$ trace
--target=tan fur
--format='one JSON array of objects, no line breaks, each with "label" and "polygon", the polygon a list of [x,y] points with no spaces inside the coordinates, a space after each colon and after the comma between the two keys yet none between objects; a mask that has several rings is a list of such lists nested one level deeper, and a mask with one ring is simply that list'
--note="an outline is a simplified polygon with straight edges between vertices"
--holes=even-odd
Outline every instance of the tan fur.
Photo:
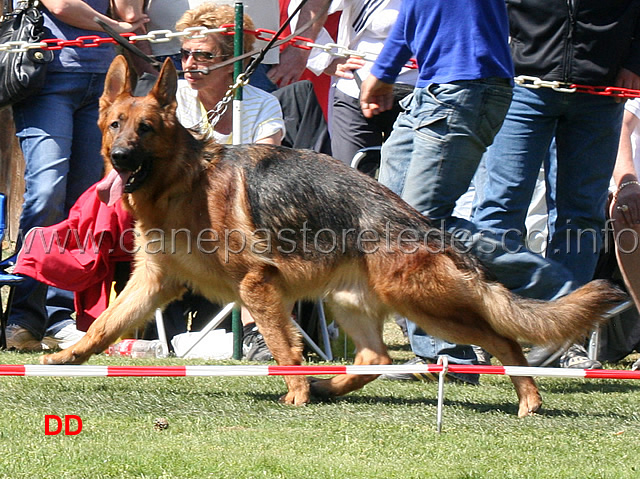
[{"label": "tan fur", "polygon": [[[370,192],[366,199],[350,197],[352,188],[338,190],[334,213],[337,218],[343,205],[360,201],[366,203],[361,215],[354,215],[354,227],[378,227],[383,218],[399,218],[423,231],[429,222],[383,187],[319,154],[259,146],[227,148],[197,140],[176,122],[175,114],[175,70],[167,61],[156,85],[147,97],[132,98],[128,70],[123,58],[117,58],[109,71],[100,109],[100,126],[104,132],[103,153],[106,161],[113,160],[114,145],[153,157],[153,165],[143,185],[122,199],[136,216],[140,247],[131,279],[115,302],[96,320],[82,340],[71,348],[42,358],[43,364],[80,363],[107,348],[125,329],[150,319],[154,311],[182,294],[187,286],[217,302],[235,301],[249,309],[279,365],[295,365],[303,362],[301,340],[289,320],[289,311],[296,299],[326,297],[341,326],[353,339],[357,350],[355,364],[387,364],[392,363],[382,339],[382,324],[391,312],[401,313],[431,333],[457,343],[481,345],[506,365],[527,365],[518,340],[539,344],[560,344],[585,334],[611,305],[622,298],[620,292],[604,282],[594,282],[555,302],[532,301],[514,296],[501,285],[487,281],[473,259],[455,252],[449,244],[437,253],[422,245],[409,254],[394,246],[362,254],[352,250],[339,254],[306,254],[266,253],[256,250],[265,237],[255,233],[263,211],[255,210],[273,185],[264,182],[264,196],[252,197],[248,175],[277,161],[292,161],[305,154],[315,167],[326,169],[327,176],[311,178],[291,172],[300,196],[267,211],[277,220],[313,217],[313,200],[325,183],[337,175]],[[310,381],[299,376],[285,377],[289,393],[282,399],[288,404],[305,404],[312,393],[321,396],[342,395],[361,387],[377,376],[344,375],[321,381]],[[229,249],[206,253],[178,234],[170,243],[171,251],[158,252],[161,237],[171,231],[200,232],[208,229],[215,232],[238,231],[238,237],[229,237]],[[524,416],[538,410],[542,402],[532,378],[512,378],[520,402],[518,415]],[[246,155],[239,165],[228,160],[239,151]],[[384,212],[382,216],[368,215],[371,205]],[[396,240],[401,226],[395,224],[391,239]],[[307,181],[316,185],[303,188],[298,183]]]}]

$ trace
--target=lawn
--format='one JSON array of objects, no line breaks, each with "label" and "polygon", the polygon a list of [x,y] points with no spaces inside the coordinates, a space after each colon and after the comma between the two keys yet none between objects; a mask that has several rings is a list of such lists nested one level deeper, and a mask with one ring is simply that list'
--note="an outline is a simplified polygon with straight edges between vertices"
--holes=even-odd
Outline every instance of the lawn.
[{"label": "lawn", "polygon": [[[0,377],[0,478],[64,477],[69,478],[368,478],[640,478],[640,383],[631,381],[540,378],[538,382],[545,402],[542,414],[518,420],[515,393],[507,376],[483,376],[479,387],[450,384],[446,385],[443,432],[436,433],[437,383],[376,381],[358,392],[329,402],[318,402],[297,408],[277,403],[285,388],[281,377],[135,378],[54,378]],[[77,415],[83,422],[79,435],[45,435],[45,415]],[[96,356],[89,364],[115,365],[188,364],[221,364],[194,360],[136,360]],[[0,364],[36,363],[38,355],[0,351]],[[398,344],[393,349],[394,360],[401,361],[408,355],[406,345]],[[159,431],[153,426],[156,418],[164,418],[170,427]],[[632,357],[614,367],[629,368]]]}]

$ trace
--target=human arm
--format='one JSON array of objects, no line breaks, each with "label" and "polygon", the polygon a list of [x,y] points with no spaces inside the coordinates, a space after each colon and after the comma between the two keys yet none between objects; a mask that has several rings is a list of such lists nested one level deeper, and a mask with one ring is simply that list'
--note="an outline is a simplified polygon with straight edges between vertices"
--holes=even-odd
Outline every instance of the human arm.
[{"label": "human arm", "polygon": [[273,135],[257,140],[256,143],[260,144],[281,145],[282,140],[283,136],[283,131],[281,130],[276,131]]},{"label": "human arm", "polygon": [[249,85],[245,91],[243,106],[243,128],[247,132],[243,136],[246,142],[277,145],[280,145],[286,130],[283,112],[279,100],[273,95],[254,88]]},{"label": "human arm", "polygon": [[128,22],[135,22],[145,16],[144,9],[144,0],[113,0],[112,3],[114,16],[118,19]]},{"label": "human arm", "polygon": [[638,178],[634,164],[631,140],[631,134],[635,128],[640,127],[640,118],[630,111],[625,110],[624,115],[617,158],[613,174],[613,178],[617,188],[613,201],[611,205],[610,216],[614,221],[619,222],[625,227],[629,227],[635,224],[640,224],[640,186],[637,182]]},{"label": "human arm", "polygon": [[74,27],[87,30],[102,31],[102,28],[93,19],[98,18],[119,33],[135,31],[148,21],[146,14],[134,22],[118,21],[98,12],[82,0],[42,0],[42,4],[59,20]]},{"label": "human arm", "polygon": [[[311,51],[303,49],[289,46],[280,53],[280,57],[279,64],[273,66],[267,74],[270,80],[280,86],[285,86],[298,80],[304,71],[308,59]],[[313,24],[306,30],[299,35],[315,41],[327,18],[328,14],[325,7],[331,0],[308,0],[299,12],[298,17],[297,24],[302,26],[313,19]]]},{"label": "human arm", "polygon": [[[112,0],[112,12],[115,19],[122,20],[130,23],[134,23],[141,19],[146,18],[145,8],[146,0]],[[157,74],[157,70],[151,63],[137,55],[130,55],[129,58],[134,69],[139,77],[144,71],[153,74]],[[152,56],[153,52],[150,41],[142,41],[136,43],[135,47],[148,56]],[[134,32],[139,35],[143,35],[147,33],[147,28],[144,21]]]},{"label": "human arm", "polygon": [[640,290],[640,251],[637,244],[640,222],[640,187],[637,183],[637,173],[634,166],[631,138],[631,134],[640,124],[640,118],[630,111],[625,109],[618,153],[613,174],[613,178],[617,187],[609,210],[615,241],[615,251],[620,271],[630,294],[636,304],[640,304],[639,294]]}]

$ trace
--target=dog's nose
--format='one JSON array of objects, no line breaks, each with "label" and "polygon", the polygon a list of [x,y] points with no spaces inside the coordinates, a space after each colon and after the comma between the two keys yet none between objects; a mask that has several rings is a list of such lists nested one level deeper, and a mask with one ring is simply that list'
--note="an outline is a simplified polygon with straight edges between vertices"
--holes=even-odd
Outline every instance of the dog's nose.
[{"label": "dog's nose", "polygon": [[118,166],[126,166],[126,163],[129,157],[129,149],[121,147],[116,147],[111,150],[111,160],[113,165],[117,167]]}]

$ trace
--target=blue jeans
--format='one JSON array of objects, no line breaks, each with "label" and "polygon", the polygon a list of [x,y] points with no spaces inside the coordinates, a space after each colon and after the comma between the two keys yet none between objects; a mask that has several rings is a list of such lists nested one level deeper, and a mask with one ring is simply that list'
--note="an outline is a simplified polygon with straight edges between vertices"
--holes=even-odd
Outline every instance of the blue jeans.
[{"label": "blue jeans", "polygon": [[[98,113],[98,101],[103,90],[105,74],[61,72],[48,72],[46,85],[39,94],[12,107],[16,129],[25,161],[25,190],[23,208],[20,220],[20,230],[22,235],[33,227],[53,225],[67,218],[70,209],[81,194],[101,178],[103,166],[100,149],[102,135],[97,125]],[[73,309],[73,293],[51,288],[48,293],[46,286],[33,280],[29,280],[16,287],[10,322],[25,327],[37,337],[41,337],[49,323],[68,318]],[[49,305],[45,310],[45,301]]]},{"label": "blue jeans", "polygon": [[483,199],[476,205],[473,222],[479,227],[512,234],[514,238],[524,239],[526,216],[540,168],[548,157],[551,143],[555,138],[555,155],[551,155],[546,166],[547,203],[549,209],[549,234],[547,257],[564,265],[574,276],[577,284],[584,284],[593,278],[602,243],[608,187],[616,158],[624,104],[615,102],[612,98],[578,93],[561,93],[545,88],[535,90],[517,86],[514,90],[514,97],[503,126],[484,158],[487,173]]},{"label": "blue jeans", "polygon": [[[572,288],[571,275],[563,269],[524,249],[517,249],[517,244],[505,244],[502,238],[487,231],[481,231],[468,221],[452,216],[456,200],[467,191],[481,158],[501,126],[511,100],[511,87],[501,80],[486,80],[434,85],[419,89],[400,103],[407,110],[399,116],[390,137],[383,146],[380,181],[419,211],[433,220],[434,225],[452,232],[468,250],[480,258],[497,279],[519,294],[547,299],[567,292]],[[408,322],[408,331],[413,352],[419,356],[432,359],[444,354],[453,363],[466,364],[475,362],[476,357],[470,346],[456,345],[424,333],[416,326]]]}]

